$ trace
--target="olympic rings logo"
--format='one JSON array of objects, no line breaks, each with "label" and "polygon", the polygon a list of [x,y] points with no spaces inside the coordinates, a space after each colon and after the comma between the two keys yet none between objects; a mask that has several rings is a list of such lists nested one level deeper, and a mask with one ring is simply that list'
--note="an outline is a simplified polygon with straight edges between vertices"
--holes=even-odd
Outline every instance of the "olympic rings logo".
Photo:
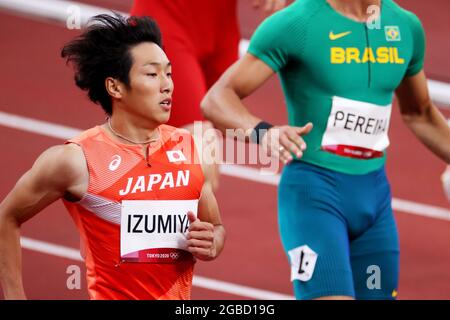
[{"label": "olympic rings logo", "polygon": [[171,252],[170,254],[170,258],[174,260],[175,260],[179,259],[180,255],[179,253],[175,252]]}]

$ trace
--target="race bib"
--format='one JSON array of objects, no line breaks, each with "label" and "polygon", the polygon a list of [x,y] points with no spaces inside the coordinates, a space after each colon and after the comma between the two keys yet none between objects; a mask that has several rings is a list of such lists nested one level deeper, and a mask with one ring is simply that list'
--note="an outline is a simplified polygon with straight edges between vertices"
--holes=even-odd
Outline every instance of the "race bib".
[{"label": "race bib", "polygon": [[391,113],[391,104],[384,106],[338,97],[333,97],[331,112],[329,116],[326,129],[322,139],[321,149],[336,154],[343,156],[362,159],[370,159],[382,157],[384,151],[389,145],[388,131]]},{"label": "race bib", "polygon": [[186,237],[189,226],[189,221],[186,213],[190,211],[197,215],[198,200],[122,200],[121,215],[120,251],[122,261],[135,262],[174,263],[181,260],[192,259],[192,255],[187,251],[187,242]]}]

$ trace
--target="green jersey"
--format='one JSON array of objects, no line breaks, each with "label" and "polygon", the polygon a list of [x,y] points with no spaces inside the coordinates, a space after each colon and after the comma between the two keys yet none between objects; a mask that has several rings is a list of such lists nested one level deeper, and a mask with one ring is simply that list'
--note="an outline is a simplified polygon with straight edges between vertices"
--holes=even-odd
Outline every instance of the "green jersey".
[{"label": "green jersey", "polygon": [[382,0],[379,18],[369,23],[358,22],[344,16],[333,9],[326,0],[298,0],[290,6],[266,19],[257,29],[251,40],[248,52],[263,61],[279,75],[287,105],[289,124],[295,126],[302,126],[309,122],[314,123],[314,128],[304,139],[308,146],[302,158],[303,161],[337,171],[350,174],[364,174],[384,166],[389,141],[388,131],[393,95],[404,77],[413,76],[422,70],[425,50],[425,38],[422,26],[418,18],[412,13],[400,8],[393,0]]}]

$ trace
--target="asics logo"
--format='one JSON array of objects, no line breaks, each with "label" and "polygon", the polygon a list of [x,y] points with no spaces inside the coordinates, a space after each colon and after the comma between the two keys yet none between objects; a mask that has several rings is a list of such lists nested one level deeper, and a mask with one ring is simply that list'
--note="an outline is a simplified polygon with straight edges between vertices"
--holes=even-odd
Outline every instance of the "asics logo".
[{"label": "asics logo", "polygon": [[330,31],[329,35],[329,39],[333,41],[344,37],[352,33],[351,32],[351,31],[344,32],[336,34],[333,33],[333,31]]},{"label": "asics logo", "polygon": [[115,171],[120,166],[121,162],[121,157],[118,155],[114,155],[112,158],[112,160],[109,165],[109,170],[111,171]]}]

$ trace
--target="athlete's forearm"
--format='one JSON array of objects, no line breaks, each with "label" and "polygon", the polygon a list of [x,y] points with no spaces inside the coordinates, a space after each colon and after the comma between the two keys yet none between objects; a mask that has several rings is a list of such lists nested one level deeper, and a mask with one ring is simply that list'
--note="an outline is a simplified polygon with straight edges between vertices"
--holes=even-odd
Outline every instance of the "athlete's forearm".
[{"label": "athlete's forearm", "polygon": [[226,235],[225,228],[221,225],[216,225],[214,228],[214,236],[215,254],[213,258],[213,259],[217,258],[221,253],[223,249],[225,241]]},{"label": "athlete's forearm", "polygon": [[24,299],[26,298],[23,287],[22,279],[20,233],[20,228],[18,223],[13,218],[9,218],[2,213],[0,208],[0,283],[5,299]]},{"label": "athlete's forearm", "polygon": [[250,135],[251,130],[262,120],[250,113],[250,112],[242,102],[241,99],[235,91],[231,88],[222,86],[218,84],[210,90],[203,100],[201,106],[205,117],[214,123],[215,127],[222,131],[224,134],[226,129],[242,129],[247,130]]},{"label": "athlete's forearm", "polygon": [[409,128],[424,145],[431,151],[447,163],[450,163],[450,129],[445,119],[436,106],[431,102],[428,107],[423,109],[423,111],[417,114],[403,115],[404,122],[406,123]]}]

